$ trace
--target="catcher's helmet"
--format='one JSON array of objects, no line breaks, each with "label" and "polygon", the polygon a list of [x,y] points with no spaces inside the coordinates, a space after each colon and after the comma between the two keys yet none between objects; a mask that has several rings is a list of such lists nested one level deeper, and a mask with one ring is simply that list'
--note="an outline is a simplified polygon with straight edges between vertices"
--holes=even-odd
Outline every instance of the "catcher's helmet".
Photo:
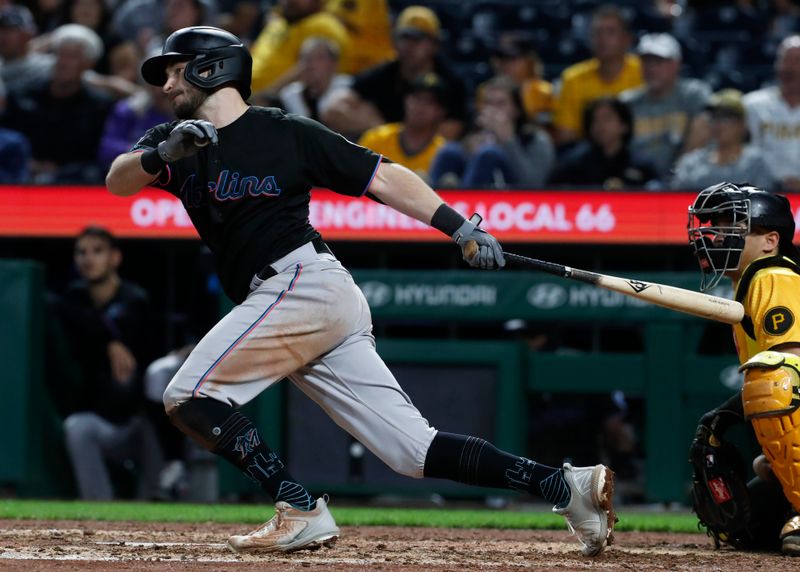
[{"label": "catcher's helmet", "polygon": [[778,232],[782,246],[791,246],[795,230],[795,224],[789,201],[784,197],[747,184],[735,184],[725,182],[702,189],[688,210],[689,217],[687,226],[689,239],[703,272],[701,291],[718,284],[725,272],[736,270],[745,242],[745,237],[756,228]]},{"label": "catcher's helmet", "polygon": [[233,83],[244,99],[249,98],[252,69],[252,59],[248,50],[237,36],[218,28],[207,26],[194,26],[177,30],[166,39],[161,54],[151,57],[144,61],[141,67],[141,75],[150,85],[163,86],[166,81],[166,68],[169,63],[182,60],[187,62],[184,72],[186,80],[201,89],[212,90],[226,84]]}]

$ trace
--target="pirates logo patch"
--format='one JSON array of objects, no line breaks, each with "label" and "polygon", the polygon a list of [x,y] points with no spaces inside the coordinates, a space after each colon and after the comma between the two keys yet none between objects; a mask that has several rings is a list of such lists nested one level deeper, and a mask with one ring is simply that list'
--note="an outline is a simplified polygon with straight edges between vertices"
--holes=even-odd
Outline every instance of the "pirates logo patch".
[{"label": "pirates logo patch", "polygon": [[786,307],[780,306],[768,310],[764,317],[763,324],[763,328],[766,333],[770,335],[779,335],[788,331],[794,325],[794,317],[792,312]]}]

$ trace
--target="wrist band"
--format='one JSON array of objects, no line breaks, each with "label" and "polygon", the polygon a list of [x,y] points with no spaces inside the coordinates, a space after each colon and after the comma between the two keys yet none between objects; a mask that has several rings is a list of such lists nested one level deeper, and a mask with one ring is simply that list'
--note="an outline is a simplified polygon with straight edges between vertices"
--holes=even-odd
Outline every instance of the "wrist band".
[{"label": "wrist band", "polygon": [[431,222],[431,226],[436,229],[451,237],[453,236],[466,220],[461,214],[445,203],[438,207],[433,216]]},{"label": "wrist band", "polygon": [[143,170],[149,174],[156,175],[166,166],[166,162],[160,156],[157,149],[150,149],[141,153],[140,161]]}]

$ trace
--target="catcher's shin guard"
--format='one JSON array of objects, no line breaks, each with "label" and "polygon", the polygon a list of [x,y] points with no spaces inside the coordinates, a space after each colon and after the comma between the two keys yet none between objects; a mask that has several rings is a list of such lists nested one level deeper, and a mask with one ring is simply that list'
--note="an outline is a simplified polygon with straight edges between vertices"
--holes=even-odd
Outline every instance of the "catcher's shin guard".
[{"label": "catcher's shin guard", "polygon": [[739,368],[746,373],[742,394],[745,416],[751,422],[758,440],[775,476],[780,482],[785,495],[796,511],[800,511],[800,357],[793,354],[767,351],[758,353]]}]

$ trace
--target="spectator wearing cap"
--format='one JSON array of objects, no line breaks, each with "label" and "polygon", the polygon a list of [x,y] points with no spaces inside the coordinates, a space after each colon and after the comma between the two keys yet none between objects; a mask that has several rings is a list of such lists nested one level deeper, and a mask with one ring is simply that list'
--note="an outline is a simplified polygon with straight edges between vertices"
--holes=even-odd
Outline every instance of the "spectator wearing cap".
[{"label": "spectator wearing cap", "polygon": [[343,63],[343,69],[350,74],[356,74],[393,59],[397,56],[391,41],[391,24],[387,0],[328,0],[324,8],[339,19],[348,31],[351,43],[347,61]]},{"label": "spectator wearing cap", "polygon": [[299,79],[284,87],[279,93],[281,107],[288,112],[305,116],[320,121],[320,111],[326,109],[335,90],[349,86],[352,82],[352,78],[344,74],[338,74],[339,52],[338,47],[334,42],[322,37],[313,37],[305,40],[300,50],[300,64],[301,70]]},{"label": "spectator wearing cap", "polygon": [[694,190],[712,185],[724,180],[747,181],[759,187],[769,190],[775,189],[775,182],[764,155],[758,147],[747,143],[746,113],[741,92],[734,89],[725,89],[711,95],[708,105],[710,120],[711,142],[706,146],[686,154],[678,161],[671,187],[678,189]]},{"label": "spectator wearing cap", "polygon": [[39,53],[32,50],[30,44],[31,40],[36,36],[37,30],[32,14],[25,6],[11,4],[0,9],[0,59],[0,78],[7,89],[12,91],[22,89],[31,84],[43,81],[50,75],[54,62],[54,57],[50,54]]},{"label": "spectator wearing cap", "polygon": [[575,146],[560,159],[551,181],[553,185],[601,187],[605,189],[644,188],[655,183],[655,170],[650,162],[639,155],[636,149],[631,146],[633,131],[633,119],[631,111],[627,104],[614,97],[598,98],[588,104],[583,113],[583,131],[587,134],[586,139]]},{"label": "spectator wearing cap", "polygon": [[631,46],[632,39],[627,20],[620,8],[613,5],[602,5],[595,10],[591,18],[590,31],[590,43],[594,58],[570,66],[561,74],[555,109],[554,120],[558,145],[571,143],[583,137],[581,129],[582,115],[585,108],[592,100],[602,97],[615,96],[625,90],[639,86],[643,83],[641,63],[637,55],[628,53]]},{"label": "spectator wearing cap", "polygon": [[368,148],[410,169],[428,181],[430,167],[436,153],[447,141],[437,132],[445,116],[445,108],[448,96],[445,84],[435,73],[428,73],[413,81],[405,97],[405,118],[402,122],[386,124],[367,130],[359,139],[358,144]]},{"label": "spectator wearing cap", "polygon": [[792,35],[783,40],[776,53],[775,72],[778,84],[748,93],[743,98],[751,142],[762,151],[773,174],[784,192],[800,192],[800,35]]},{"label": "spectator wearing cap", "polygon": [[352,88],[340,90],[334,95],[330,107],[323,116],[324,122],[335,130],[355,139],[367,129],[380,125],[402,121],[404,116],[404,97],[414,79],[429,73],[435,73],[447,86],[449,94],[445,119],[440,130],[445,137],[452,139],[461,135],[467,118],[465,88],[462,82],[439,55],[440,45],[440,23],[434,12],[428,8],[420,6],[409,6],[400,13],[395,22],[393,37],[398,56],[395,60],[380,65],[355,76]]},{"label": "spectator wearing cap", "polygon": [[491,60],[492,67],[496,75],[510,76],[519,86],[526,115],[529,120],[539,125],[549,127],[552,123],[552,117],[555,101],[552,84],[543,79],[543,66],[538,54],[530,42],[518,37],[509,35],[502,38],[494,50]]},{"label": "spectator wearing cap", "polygon": [[103,43],[94,31],[77,24],[67,24],[53,31],[52,43],[56,59],[51,76],[22,90],[9,92],[6,112],[2,119],[3,126],[21,132],[29,139],[32,150],[31,175],[35,183],[66,183],[89,184],[103,182],[103,175],[96,161],[99,143],[105,120],[113,100],[84,82],[84,73],[92,68],[103,52]]},{"label": "spectator wearing cap", "polygon": [[469,188],[500,188],[513,187],[534,188],[543,184],[547,179],[554,162],[555,151],[549,136],[544,130],[526,122],[519,88],[513,80],[504,76],[497,76],[478,86],[476,97],[477,114],[474,127],[462,142],[450,142],[438,152],[431,169],[431,179],[434,186],[454,186],[459,185]]},{"label": "spectator wearing cap", "polygon": [[337,45],[340,55],[340,64],[347,59],[350,46],[349,34],[342,24],[335,16],[323,10],[323,0],[280,0],[277,6],[270,14],[267,24],[257,38],[251,49],[253,60],[252,81],[251,86],[256,98],[275,98],[280,89],[299,78],[302,66],[300,62],[301,48],[305,40],[311,37],[324,37]]},{"label": "spectator wearing cap", "polygon": [[633,113],[634,121],[633,146],[645,157],[653,162],[660,179],[668,178],[677,158],[696,145],[691,134],[699,132],[696,126],[711,94],[710,87],[704,82],[696,79],[680,78],[682,56],[681,47],[674,37],[665,32],[642,35],[637,48],[642,64],[645,85],[622,93],[619,98],[629,105]]}]

